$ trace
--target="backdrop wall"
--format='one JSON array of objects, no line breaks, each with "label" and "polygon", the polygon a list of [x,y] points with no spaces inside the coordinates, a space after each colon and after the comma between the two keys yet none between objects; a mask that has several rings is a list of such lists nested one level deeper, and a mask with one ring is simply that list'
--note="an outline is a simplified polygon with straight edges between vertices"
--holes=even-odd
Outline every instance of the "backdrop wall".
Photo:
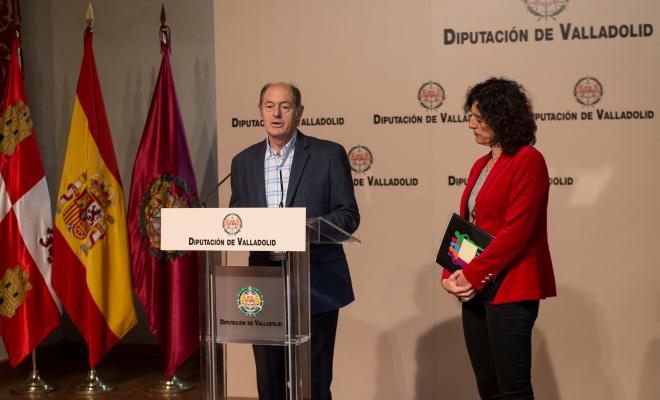
[{"label": "backdrop wall", "polygon": [[[553,181],[550,203],[550,237],[560,296],[543,303],[534,338],[534,382],[540,399],[654,399],[660,391],[660,273],[657,267],[658,216],[653,212],[660,199],[655,152],[658,143],[658,5],[648,0],[623,3],[608,1],[463,2],[442,0],[280,1],[197,0],[185,2],[165,1],[173,34],[173,69],[199,187],[208,188],[228,171],[230,158],[242,148],[265,137],[262,128],[253,125],[259,88],[266,81],[291,80],[301,87],[306,108],[304,132],[340,142],[352,152],[357,195],[364,221],[357,233],[365,244],[347,248],[358,301],[342,310],[336,356],[334,389],[337,397],[391,399],[470,398],[476,395],[460,331],[459,306],[440,289],[438,270],[432,260],[449,212],[457,208],[463,179],[474,159],[487,150],[474,144],[471,134],[462,120],[461,104],[467,87],[492,75],[512,77],[524,84],[532,96],[539,119],[538,148],[545,154]],[[93,2],[96,16],[95,53],[124,188],[130,187],[130,173],[159,64],[157,37],[160,2]],[[75,0],[41,1],[23,0],[26,87],[52,194],[57,190],[81,56],[86,2]],[[250,350],[245,346],[230,347],[230,394],[255,394]],[[152,341],[144,322],[126,340]],[[383,186],[392,178],[402,178],[410,186]],[[78,337],[70,328],[59,335],[66,339]],[[220,204],[227,204],[229,190],[224,187]],[[425,90],[419,91],[429,80],[438,83]],[[217,108],[212,89],[217,81]],[[216,139],[219,161],[216,169]]]},{"label": "backdrop wall", "polygon": [[[488,149],[476,145],[464,119],[461,105],[468,87],[491,76],[505,76],[523,83],[533,100],[539,126],[537,146],[545,155],[552,178],[549,215],[550,242],[560,296],[543,302],[534,335],[533,381],[539,399],[652,399],[660,392],[660,294],[658,213],[653,212],[660,200],[656,155],[660,132],[658,87],[660,7],[652,1],[490,1],[410,0],[316,1],[214,0],[219,176],[228,173],[231,157],[246,146],[264,138],[257,111],[259,89],[267,81],[292,81],[301,87],[305,109],[302,132],[339,142],[350,152],[362,222],[357,234],[364,244],[347,248],[357,300],[340,313],[333,388],[337,398],[402,399],[477,398],[462,336],[459,305],[440,288],[440,269],[432,262],[448,216],[456,208],[471,164]],[[255,396],[253,362],[249,346],[229,346],[229,395]],[[220,205],[228,204],[229,186],[222,189]]]}]

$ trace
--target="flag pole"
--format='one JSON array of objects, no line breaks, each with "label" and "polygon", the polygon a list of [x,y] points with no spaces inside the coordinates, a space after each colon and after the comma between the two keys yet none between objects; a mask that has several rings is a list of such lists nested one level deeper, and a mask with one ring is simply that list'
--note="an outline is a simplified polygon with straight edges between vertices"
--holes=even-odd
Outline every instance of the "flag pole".
[{"label": "flag pole", "polygon": [[59,389],[58,384],[50,384],[46,382],[40,377],[36,364],[36,350],[33,350],[31,355],[32,359],[32,371],[30,376],[24,383],[17,387],[10,389],[10,394],[15,395],[24,396],[45,394],[53,392]]},{"label": "flag pole", "polygon": [[[170,379],[162,379],[145,389],[148,393],[165,395],[186,392],[191,390],[196,386],[178,378],[173,374]],[[163,3],[161,10],[160,20],[161,22],[161,26],[159,30],[159,37],[162,51],[168,51],[168,55],[169,57],[170,41],[170,32],[169,28],[166,24],[166,15]]]}]

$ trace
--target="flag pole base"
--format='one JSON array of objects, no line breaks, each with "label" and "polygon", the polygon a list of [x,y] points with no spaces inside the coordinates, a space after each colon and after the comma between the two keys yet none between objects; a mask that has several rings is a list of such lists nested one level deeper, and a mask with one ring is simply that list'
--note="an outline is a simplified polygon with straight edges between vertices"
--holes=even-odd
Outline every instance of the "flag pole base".
[{"label": "flag pole base", "polygon": [[89,371],[84,381],[72,387],[68,392],[75,395],[91,395],[108,393],[117,390],[117,386],[113,385],[107,384],[101,381],[95,369],[91,368]]},{"label": "flag pole base", "polygon": [[24,396],[45,394],[53,392],[59,389],[59,386],[55,384],[50,384],[46,382],[40,377],[39,373],[36,369],[31,372],[31,376],[22,384],[20,386],[10,389],[10,393],[13,395]]},{"label": "flag pole base", "polygon": [[161,380],[157,383],[147,388],[146,391],[153,394],[172,394],[186,392],[192,390],[194,387],[194,385],[181,380],[175,376],[172,376],[172,378],[168,380]]}]

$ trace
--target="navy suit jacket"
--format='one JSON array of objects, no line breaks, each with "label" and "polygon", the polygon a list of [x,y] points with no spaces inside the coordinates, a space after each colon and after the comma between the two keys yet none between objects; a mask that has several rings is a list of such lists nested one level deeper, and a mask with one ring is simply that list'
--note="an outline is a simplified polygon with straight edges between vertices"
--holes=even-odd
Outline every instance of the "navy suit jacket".
[{"label": "navy suit jacket", "polygon": [[[322,217],[351,234],[357,229],[360,219],[348,159],[344,148],[336,143],[307,136],[298,130],[287,192],[285,207],[306,207],[307,218]],[[311,313],[316,314],[333,311],[350,303],[355,299],[346,257],[342,245],[313,245],[310,250]],[[231,166],[231,184],[232,192],[229,207],[266,207],[264,172],[264,161],[267,141],[263,140],[244,150],[233,158]],[[268,265],[268,253],[251,251],[249,265]]]}]

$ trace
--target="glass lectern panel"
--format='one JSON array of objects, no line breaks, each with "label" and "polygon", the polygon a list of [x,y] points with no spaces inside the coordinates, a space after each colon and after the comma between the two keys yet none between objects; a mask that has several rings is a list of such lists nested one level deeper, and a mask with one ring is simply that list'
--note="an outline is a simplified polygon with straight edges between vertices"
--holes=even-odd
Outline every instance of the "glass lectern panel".
[{"label": "glass lectern panel", "polygon": [[256,267],[216,266],[213,271],[216,276],[215,285],[217,303],[216,310],[216,341],[224,343],[244,343],[278,345],[282,345],[286,342],[285,329],[285,299],[282,268],[270,267]]},{"label": "glass lectern panel", "polygon": [[[220,266],[213,262],[207,253],[204,273],[200,283],[200,291],[204,298],[200,311],[204,318],[201,329],[202,369],[202,384],[205,400],[227,399],[226,374],[227,368],[226,343],[246,343],[285,346],[286,362],[287,400],[310,400],[311,377],[310,372],[310,294],[309,290],[310,244],[359,244],[361,241],[322,217],[306,219],[306,252],[288,252],[288,257],[281,265],[265,267],[227,266],[225,255],[221,256]],[[216,348],[221,342],[224,348]]]},{"label": "glass lectern panel", "polygon": [[361,241],[347,232],[322,217],[307,218],[307,237],[308,243],[315,244],[359,244]]}]

